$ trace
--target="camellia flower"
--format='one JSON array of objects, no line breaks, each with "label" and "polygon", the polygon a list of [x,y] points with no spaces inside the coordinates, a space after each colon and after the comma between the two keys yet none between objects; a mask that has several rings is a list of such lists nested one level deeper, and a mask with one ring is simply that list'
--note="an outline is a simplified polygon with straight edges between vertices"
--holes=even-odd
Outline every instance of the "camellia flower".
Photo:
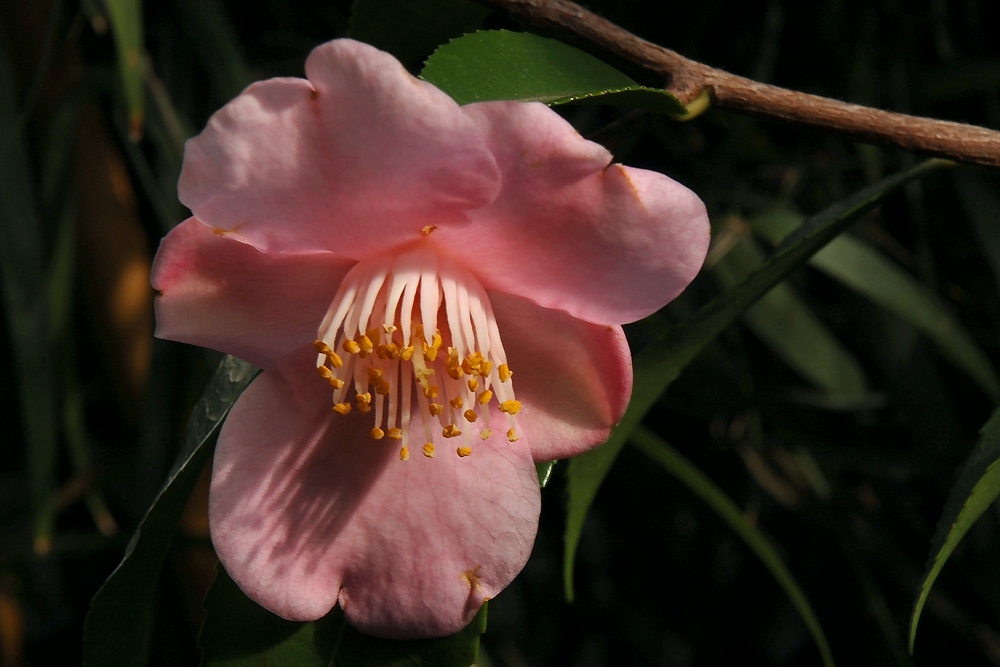
[{"label": "camellia flower", "polygon": [[178,194],[194,215],[165,237],[154,264],[159,336],[226,351],[265,369],[235,404],[221,432],[215,456],[209,506],[212,540],[225,569],[248,596],[285,619],[317,620],[339,602],[351,624],[366,633],[395,638],[442,636],[458,631],[520,571],[529,555],[537,527],[540,495],[534,463],[576,455],[603,442],[626,408],[631,389],[631,355],[619,324],[647,316],[675,297],[699,271],[710,234],[704,206],[693,193],[663,175],[614,164],[607,150],[582,138],[554,112],[539,103],[489,102],[460,107],[437,88],[410,75],[392,56],[355,41],[339,40],[317,47],[305,63],[307,79],[273,79],[254,84],[213,116],[204,132],[187,143]]}]

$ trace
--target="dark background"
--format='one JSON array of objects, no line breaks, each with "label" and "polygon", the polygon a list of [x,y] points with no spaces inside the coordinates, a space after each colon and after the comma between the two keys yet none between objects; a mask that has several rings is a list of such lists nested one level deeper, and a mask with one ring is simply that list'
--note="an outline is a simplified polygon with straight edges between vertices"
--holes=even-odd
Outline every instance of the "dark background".
[{"label": "dark background", "polygon": [[[27,447],[9,333],[9,309],[0,330],[0,667],[72,665],[80,662],[82,625],[90,599],[115,565],[176,454],[186,415],[218,357],[205,351],[152,339],[148,265],[160,237],[186,214],[174,196],[181,141],[252,79],[301,74],[304,58],[316,44],[347,34],[352,9],[349,2],[159,0],[145,5],[146,46],[153,74],[146,131],[139,143],[129,142],[112,41],[90,3],[7,0],[0,8],[0,34],[18,95],[46,255],[54,254],[67,210],[74,212],[69,325],[52,352],[58,370],[60,454],[48,474],[54,528],[49,543],[36,539]],[[1000,664],[1000,512],[993,505],[970,531],[943,571],[925,611],[912,664],[903,647],[911,606],[947,492],[992,408],[989,398],[910,326],[821,273],[803,268],[789,279],[800,298],[861,365],[869,391],[846,408],[803,378],[743,324],[733,325],[683,372],[645,422],[716,481],[773,541],[813,604],[840,665]],[[637,450],[626,447],[596,499],[580,543],[574,604],[563,601],[561,572],[566,463],[558,464],[547,489],[535,551],[522,575],[490,605],[483,664],[577,666],[816,665],[820,658],[796,612],[764,566],[709,508]],[[1000,4],[983,0],[772,1],[720,0],[686,3],[629,0],[586,5],[643,37],[713,66],[790,88],[899,111],[1000,128]],[[714,110],[688,123],[609,107],[561,107],[561,111],[581,132],[605,143],[623,163],[664,171],[704,198],[717,231],[780,203],[811,214],[919,158],[820,132]],[[1000,363],[1000,281],[975,221],[1000,234],[1000,179],[984,169],[931,176],[893,196],[852,230],[936,293],[996,365]],[[151,659],[154,665],[196,665],[200,601],[214,573],[202,483],[196,491],[162,576]],[[435,44],[462,33],[442,19],[370,38],[396,49],[415,72]],[[721,290],[711,270],[662,314],[627,328],[635,348]],[[523,30],[528,26],[493,12],[479,27]],[[609,60],[646,84],[659,83],[624,63]],[[82,464],[71,453],[75,436],[91,460]],[[815,465],[821,481],[802,475],[803,459]],[[66,405],[78,405],[82,419],[73,429]],[[604,55],[564,34],[536,30]]]}]

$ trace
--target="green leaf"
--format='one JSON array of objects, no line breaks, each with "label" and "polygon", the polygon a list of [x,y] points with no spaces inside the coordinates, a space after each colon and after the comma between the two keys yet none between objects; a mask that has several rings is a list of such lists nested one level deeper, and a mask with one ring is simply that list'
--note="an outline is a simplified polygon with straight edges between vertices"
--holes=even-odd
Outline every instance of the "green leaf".
[{"label": "green leaf", "polygon": [[[995,403],[1000,401],[1000,382],[989,359],[936,295],[868,244],[857,238],[846,235],[834,240],[810,260],[810,265],[826,274],[912,325],[931,339],[946,358],[972,378]],[[761,215],[751,221],[752,228],[773,243],[777,243],[801,224],[803,216],[786,208],[776,208]]]},{"label": "green leaf", "polygon": [[667,331],[635,356],[633,392],[628,408],[619,425],[614,428],[608,442],[571,460],[567,468],[568,510],[564,541],[564,587],[567,598],[572,600],[575,555],[587,512],[600,486],[625,442],[660,396],[680,373],[707,345],[745,310],[792,271],[806,263],[811,257],[888,194],[909,182],[953,163],[944,160],[932,159],[881,180],[810,218],[781,244],[769,259],[740,283],[704,306],[693,315]]},{"label": "green leaf", "polygon": [[144,39],[141,0],[104,0],[116,46],[119,70],[129,114],[129,134],[135,140],[141,137],[144,120],[145,91],[144,86]]},{"label": "green leaf", "polygon": [[547,485],[550,479],[552,471],[556,462],[557,461],[548,461],[550,462],[536,463],[536,470],[540,487],[543,488]]},{"label": "green leaf", "polygon": [[586,101],[617,106],[636,107],[677,116],[687,116],[689,111],[677,98],[664,90],[642,86],[612,67],[584,52],[557,41],[530,34],[499,30],[478,32],[455,39],[437,49],[426,62],[421,77],[437,86],[454,98],[460,104],[493,100],[540,101],[550,105]]},{"label": "green leaf", "polygon": [[990,180],[979,174],[966,170],[955,171],[953,176],[961,201],[978,239],[982,253],[992,268],[998,289],[1000,289],[1000,197],[997,193],[997,185],[995,180]]},{"label": "green leaf", "polygon": [[828,642],[819,621],[801,588],[776,550],[762,533],[744,517],[736,503],[708,477],[682,455],[654,433],[640,426],[631,435],[630,442],[659,464],[705,502],[731,527],[762,562],[785,592],[799,613],[818,647],[825,666],[832,667],[834,663]]},{"label": "green leaf", "polygon": [[141,667],[145,666],[156,588],[159,574],[183,510],[201,471],[214,450],[214,441],[211,437],[233,404],[259,370],[243,361],[228,356],[223,359],[192,412],[181,451],[164,485],[127,547],[122,561],[93,599],[84,627],[84,651],[83,664],[89,667]]},{"label": "green leaf", "polygon": [[348,31],[349,37],[368,43],[392,54],[408,67],[419,65],[434,49],[450,39],[475,30],[491,14],[490,10],[469,0],[355,0],[352,6]]},{"label": "green leaf", "polygon": [[912,655],[919,620],[931,588],[947,560],[967,531],[1000,494],[1000,407],[991,416],[980,432],[980,440],[965,463],[957,480],[951,489],[933,538],[929,559],[923,575],[911,618],[909,634],[909,649]]},{"label": "green leaf", "polygon": [[0,187],[0,285],[6,324],[12,347],[19,409],[25,441],[35,516],[34,525],[36,551],[45,553],[51,544],[53,513],[51,505],[55,484],[57,456],[57,407],[55,370],[53,366],[51,324],[46,283],[43,268],[45,264],[44,242],[31,179],[32,170],[21,134],[13,85],[4,47],[0,42]]},{"label": "green leaf", "polygon": [[387,640],[364,635],[348,625],[339,606],[317,622],[303,623],[287,621],[262,608],[245,596],[221,567],[205,601],[206,617],[199,642],[203,651],[203,667],[468,667],[476,662],[480,636],[486,629],[486,603],[468,626],[454,635],[435,639],[413,640]]},{"label": "green leaf", "polygon": [[189,31],[210,82],[214,101],[220,104],[227,102],[237,95],[255,79],[247,63],[236,32],[221,0],[174,0],[173,4],[183,22],[185,28]]},{"label": "green leaf", "polygon": [[[779,357],[806,379],[818,387],[841,397],[859,397],[867,393],[867,384],[861,366],[851,352],[844,348],[806,304],[801,301],[791,286],[784,282],[774,287],[743,313],[742,318],[755,335]],[[728,250],[712,267],[712,272],[723,286],[730,288],[736,285],[764,261],[765,256],[755,242],[742,230],[730,226],[721,233],[728,235]]]}]

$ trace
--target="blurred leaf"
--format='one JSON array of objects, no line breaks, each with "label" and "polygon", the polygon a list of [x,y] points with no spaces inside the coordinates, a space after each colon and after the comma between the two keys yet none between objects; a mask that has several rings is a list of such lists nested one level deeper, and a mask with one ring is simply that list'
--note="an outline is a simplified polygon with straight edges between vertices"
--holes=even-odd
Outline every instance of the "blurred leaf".
[{"label": "blurred leaf", "polygon": [[1000,408],[997,408],[982,429],[979,442],[965,463],[957,480],[952,487],[936,529],[928,562],[923,575],[911,618],[909,634],[909,651],[913,652],[918,622],[930,591],[943,566],[965,534],[979,517],[1000,495]]},{"label": "blurred leaf", "polygon": [[543,488],[547,485],[551,477],[552,471],[556,462],[557,461],[548,461],[550,462],[536,463],[536,470],[540,487]]},{"label": "blurred leaf", "polygon": [[990,182],[984,177],[969,170],[959,170],[952,174],[960,196],[960,200],[979,240],[981,249],[985,258],[993,270],[998,289],[1000,289],[1000,198],[995,181]]},{"label": "blurred leaf", "polygon": [[825,665],[832,667],[834,663],[828,642],[817,617],[801,588],[776,550],[762,533],[746,519],[739,508],[730,497],[700,470],[652,431],[640,426],[631,435],[630,442],[659,464],[669,473],[710,506],[712,510],[732,528],[761,561],[776,580],[794,605],[817,645]]},{"label": "blurred leaf", "polygon": [[568,504],[564,546],[564,587],[567,598],[572,600],[575,555],[588,509],[622,446],[660,396],[680,373],[707,345],[745,310],[792,271],[806,263],[812,256],[888,194],[911,181],[952,163],[942,160],[932,159],[883,179],[811,217],[779,246],[769,259],[740,283],[704,306],[693,315],[667,331],[635,356],[633,393],[626,413],[605,444],[570,460],[567,471]]},{"label": "blurred leaf", "polygon": [[186,28],[190,30],[192,40],[196,46],[211,83],[215,102],[222,104],[235,97],[254,80],[235,31],[223,5],[219,0],[174,0],[174,5],[178,10]]},{"label": "blurred leaf", "polygon": [[141,138],[144,120],[145,89],[144,82],[144,39],[141,0],[104,0],[113,33],[118,57],[118,64],[129,114],[129,136],[134,140]]},{"label": "blurred leaf", "polygon": [[371,44],[392,54],[408,67],[416,66],[437,47],[450,39],[475,30],[491,14],[490,10],[469,0],[354,0],[347,36]]},{"label": "blurred leaf", "polygon": [[51,346],[49,310],[43,268],[45,264],[42,232],[31,180],[32,171],[20,133],[13,84],[4,46],[0,42],[0,277],[5,318],[12,346],[18,387],[18,397],[34,503],[36,551],[46,552],[51,545],[52,515],[51,502],[55,484],[57,453],[57,417],[55,375]]},{"label": "blurred leaf", "polygon": [[347,624],[339,605],[319,621],[304,623],[286,621],[248,599],[221,567],[205,601],[206,617],[200,639],[204,667],[434,667],[468,667],[476,662],[480,636],[486,629],[487,604],[483,606],[468,626],[454,635],[436,639],[414,640],[387,640],[364,635]]},{"label": "blurred leaf", "polygon": [[540,101],[550,105],[584,101],[618,106],[635,107],[682,117],[689,112],[677,98],[664,90],[641,86],[617,70],[587,53],[557,41],[530,34],[498,30],[478,32],[455,39],[437,49],[426,62],[421,77],[437,86],[461,104],[492,100]]},{"label": "blurred leaf", "polygon": [[[840,397],[860,397],[866,393],[867,385],[862,368],[851,352],[844,348],[806,304],[802,302],[788,283],[780,283],[744,312],[742,318],[749,328],[780,358],[813,384]],[[721,233],[731,235],[726,254],[718,258],[711,271],[725,287],[730,288],[736,285],[764,261],[765,255],[743,229],[734,229],[732,224]]]},{"label": "blurred leaf", "polygon": [[235,401],[257,373],[257,369],[246,362],[227,356],[220,364],[192,413],[181,451],[162,489],[129,543],[122,561],[93,599],[84,627],[84,664],[88,667],[144,667],[146,660],[154,600],[159,573],[187,500],[202,469],[214,450],[214,441],[211,437]]},{"label": "blurred leaf", "polygon": [[[994,403],[1000,402],[1000,383],[988,358],[956,319],[952,317],[947,308],[932,292],[865,242],[854,237],[845,235],[837,238],[810,260],[811,265],[911,324],[935,342],[943,355],[972,378],[984,390]],[[753,229],[773,243],[777,243],[800,225],[803,216],[787,209],[777,208],[765,213],[751,221]]]}]

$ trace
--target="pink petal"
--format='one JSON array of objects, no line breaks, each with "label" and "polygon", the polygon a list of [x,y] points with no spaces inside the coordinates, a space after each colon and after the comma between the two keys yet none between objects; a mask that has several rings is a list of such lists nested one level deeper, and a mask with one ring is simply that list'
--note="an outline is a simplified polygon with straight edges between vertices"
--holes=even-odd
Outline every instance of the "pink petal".
[{"label": "pink petal", "polygon": [[545,307],[559,309],[591,322],[615,324],[637,320],[655,311],[679,294],[699,271],[708,248],[709,225],[705,207],[696,194],[662,174],[610,164],[611,155],[598,145],[585,140],[555,113],[539,103],[493,102],[465,106],[466,113],[478,123],[503,172],[503,189],[495,203],[475,213],[473,226],[444,230],[437,241],[444,246],[461,247],[463,256],[473,258],[487,289],[521,295]]},{"label": "pink petal", "polygon": [[628,344],[620,326],[592,324],[559,311],[542,308],[523,298],[491,292],[490,297],[513,375],[513,388],[523,407],[516,419],[531,444],[534,461],[546,461],[574,456],[607,440],[611,427],[619,422],[629,402],[632,386],[632,365]]},{"label": "pink petal", "polygon": [[357,259],[408,240],[419,239],[422,226],[466,225],[465,210],[487,205],[499,191],[499,170],[473,123],[449,97],[429,84],[414,78],[390,55],[353,40],[338,40],[316,47],[305,64],[307,79],[272,79],[254,84],[213,116],[205,130],[187,144],[179,188],[179,197],[203,223],[233,231],[261,250],[299,252],[325,249]]},{"label": "pink petal", "polygon": [[426,459],[414,443],[409,461],[399,461],[397,441],[370,439],[371,415],[352,414],[346,417],[331,414],[329,389],[314,375],[312,350],[306,348],[260,376],[239,399],[222,430],[215,456],[210,499],[211,536],[220,558],[230,575],[252,599],[285,618],[296,620],[318,619],[340,601],[350,622],[362,632],[392,638],[443,636],[465,627],[485,599],[494,596],[512,580],[528,559],[537,526],[540,501],[537,479],[525,439],[512,444],[495,435],[486,444],[475,436],[472,455],[462,459],[454,452],[461,439],[435,438],[436,457]]},{"label": "pink petal", "polygon": [[343,277],[355,262],[331,253],[292,255],[260,252],[248,244],[218,235],[193,217],[171,231],[162,241],[152,269],[152,285],[160,294],[156,300],[157,337],[208,347],[227,352],[264,368],[270,367],[289,352],[314,340],[319,325]]}]

